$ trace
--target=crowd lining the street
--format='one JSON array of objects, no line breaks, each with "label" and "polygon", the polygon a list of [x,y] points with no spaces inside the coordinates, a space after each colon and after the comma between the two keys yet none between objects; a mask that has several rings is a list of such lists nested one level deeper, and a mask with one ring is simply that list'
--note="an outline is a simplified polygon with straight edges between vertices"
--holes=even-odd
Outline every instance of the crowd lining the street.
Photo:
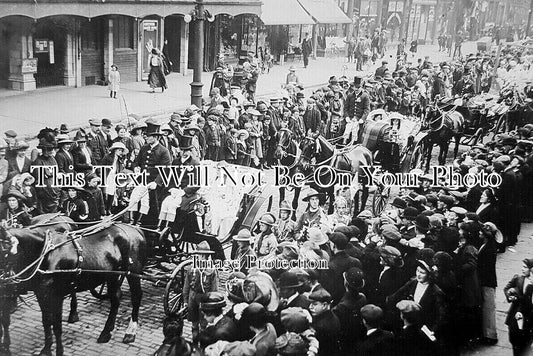
[{"label": "crowd lining the street", "polygon": [[[307,205],[302,213],[283,200],[277,210],[260,216],[257,230],[241,229],[233,239],[238,246],[233,257],[244,263],[230,275],[225,287],[220,283],[218,270],[189,269],[182,294],[193,326],[192,344],[182,338],[183,318],[175,315],[164,319],[165,342],[155,355],[430,355],[459,355],[461,348],[497,344],[495,297],[502,287],[510,306],[506,321],[513,350],[519,356],[529,344],[533,327],[533,259],[526,259],[512,281],[496,281],[496,255],[517,243],[521,222],[531,221],[533,209],[533,124],[512,125],[513,130],[472,147],[453,163],[460,174],[483,171],[500,173],[503,183],[496,189],[478,187],[463,189],[431,188],[429,176],[422,176],[418,189],[403,189],[379,217],[364,209],[357,209],[351,196],[338,192],[332,214],[324,208],[325,195],[311,189],[303,200]],[[198,230],[204,233],[211,203],[192,186],[162,187],[157,177],[156,165],[198,165],[202,160],[220,161],[267,170],[278,162],[275,154],[281,132],[287,131],[296,142],[307,136],[337,139],[340,147],[361,140],[361,130],[371,110],[380,108],[407,116],[418,116],[435,99],[487,93],[496,80],[532,74],[525,51],[510,49],[502,53],[496,70],[499,79],[494,79],[495,54],[477,54],[449,63],[432,64],[427,57],[411,64],[401,52],[393,71],[385,60],[371,78],[330,78],[328,86],[317,89],[309,98],[304,95],[295,68],[291,68],[283,92],[266,103],[233,88],[227,77],[214,82],[211,98],[202,109],[192,105],[186,111],[172,114],[168,120],[130,118],[115,125],[108,119],[90,119],[89,129],[70,132],[67,126],[41,130],[37,147],[31,147],[10,129],[0,143],[0,186],[3,192],[0,218],[7,227],[28,226],[32,216],[60,211],[77,222],[98,221],[140,199],[137,207],[124,218],[137,225],[154,216],[158,229],[173,223],[177,216],[190,213],[198,218]],[[258,271],[245,263],[252,256],[263,259],[328,260],[327,270],[302,269]],[[83,174],[85,186],[52,187],[53,172],[45,171],[44,186],[36,186],[35,166],[52,166],[64,174]],[[126,171],[149,171],[151,195],[141,195],[135,188],[115,186],[113,176]],[[525,80],[521,88],[512,90],[524,103],[533,98],[533,88]],[[206,260],[215,253],[203,242],[197,245],[197,253]],[[95,165],[111,167],[104,177],[106,189],[100,187],[102,177],[91,170]],[[221,63],[220,71],[229,71],[228,64]],[[258,66],[252,61],[246,68]],[[502,80],[503,89],[510,86]]]}]

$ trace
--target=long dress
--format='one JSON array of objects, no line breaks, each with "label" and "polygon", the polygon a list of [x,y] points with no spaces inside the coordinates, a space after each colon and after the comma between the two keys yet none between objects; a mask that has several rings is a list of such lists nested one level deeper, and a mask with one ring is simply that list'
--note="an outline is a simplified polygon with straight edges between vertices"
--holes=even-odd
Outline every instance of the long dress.
[{"label": "long dress", "polygon": [[165,76],[163,72],[163,63],[161,57],[157,55],[150,54],[149,59],[150,67],[150,71],[148,79],[148,83],[152,89],[161,87],[162,88],[167,89],[167,85]]}]

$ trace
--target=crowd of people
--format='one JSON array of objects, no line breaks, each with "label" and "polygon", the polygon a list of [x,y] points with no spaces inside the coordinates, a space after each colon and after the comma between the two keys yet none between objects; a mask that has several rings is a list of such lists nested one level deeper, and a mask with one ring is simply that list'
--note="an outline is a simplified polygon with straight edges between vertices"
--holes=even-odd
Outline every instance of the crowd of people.
[{"label": "crowd of people", "polygon": [[[453,163],[457,173],[499,172],[503,181],[497,189],[476,187],[455,189],[432,186],[432,177],[420,173],[419,188],[402,190],[378,217],[365,209],[357,210],[351,197],[337,193],[332,214],[324,210],[325,196],[311,188],[303,200],[307,207],[295,211],[287,201],[280,201],[279,208],[260,217],[256,230],[241,229],[233,238],[236,248],[233,257],[242,263],[229,276],[224,289],[217,269],[192,268],[187,272],[183,296],[193,328],[192,344],[182,338],[183,318],[171,316],[164,321],[165,341],[157,355],[186,355],[192,353],[211,355],[425,355],[432,353],[458,355],[461,349],[481,343],[493,346],[497,341],[495,294],[504,281],[497,281],[496,256],[517,243],[522,221],[531,221],[533,208],[533,124],[526,124],[491,141],[473,146]],[[202,109],[194,105],[164,120],[131,118],[115,125],[108,119],[89,119],[89,129],[71,132],[65,124],[58,129],[42,129],[35,149],[9,129],[0,143],[0,186],[2,193],[0,218],[7,227],[29,226],[32,215],[61,212],[78,222],[95,222],[136,202],[126,221],[139,225],[152,218],[160,229],[184,212],[195,212],[201,233],[204,229],[204,217],[209,208],[208,197],[201,197],[193,186],[162,187],[156,166],[197,165],[203,160],[220,161],[267,170],[278,163],[275,153],[281,132],[287,132],[296,143],[304,137],[343,138],[339,145],[355,144],[371,110],[379,108],[407,115],[423,115],[424,108],[436,99],[486,93],[494,82],[494,66],[499,72],[531,73],[525,50],[508,50],[498,62],[494,54],[476,54],[454,62],[434,65],[427,57],[411,64],[400,55],[393,69],[385,60],[370,78],[329,78],[329,83],[306,97],[293,70],[282,94],[267,101],[247,101],[242,94],[219,90]],[[533,259],[525,259],[521,270],[503,289],[511,306],[506,321],[515,354],[520,356],[530,340],[532,325]],[[258,259],[265,261],[327,261],[324,269],[301,268],[257,270],[250,262]],[[130,186],[118,187],[114,178],[121,173],[148,171],[149,196]],[[199,259],[210,260],[216,252],[202,242],[195,249]],[[63,181],[59,189],[56,172],[68,177],[83,177],[82,186]],[[529,82],[516,92],[524,101],[533,95]],[[103,174],[92,170],[97,166],[108,167]]]}]

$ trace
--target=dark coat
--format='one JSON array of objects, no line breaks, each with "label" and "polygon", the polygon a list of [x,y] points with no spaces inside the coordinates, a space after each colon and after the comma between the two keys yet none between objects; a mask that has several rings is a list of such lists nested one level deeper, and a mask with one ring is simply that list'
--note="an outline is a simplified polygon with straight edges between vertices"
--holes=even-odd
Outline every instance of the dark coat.
[{"label": "dark coat", "polygon": [[[420,324],[425,325],[431,330],[438,334],[440,329],[445,322],[447,317],[445,298],[444,294],[438,286],[430,282],[430,283],[418,304],[421,306],[420,317]],[[391,309],[401,300],[414,300],[414,296],[418,281],[414,278],[413,278],[387,299],[387,303]]]},{"label": "dark coat", "polygon": [[92,169],[92,153],[90,149],[89,151],[90,156],[91,154],[91,162],[88,162],[86,157],[79,146],[76,146],[70,151],[73,159],[74,171],[79,172],[90,172]]},{"label": "dark coat", "polygon": [[150,182],[155,180],[159,175],[158,169],[154,167],[159,166],[169,166],[171,163],[171,157],[168,149],[164,147],[159,143],[153,147],[148,144],[142,146],[134,164],[134,167],[140,167],[141,172],[147,170],[148,172],[148,179]]},{"label": "dark coat", "polygon": [[106,155],[108,147],[109,147],[109,143],[106,137],[99,131],[98,134],[94,135],[90,132],[87,136],[87,146],[90,150],[92,155],[92,164],[98,164],[102,158]]},{"label": "dark coat", "polygon": [[[511,305],[508,311],[505,321],[506,325],[516,324],[515,314],[518,312],[522,313],[524,317],[524,329],[531,327],[531,317],[533,310],[532,298],[533,290],[533,285],[527,286],[524,294],[524,285],[525,277],[523,276],[514,275],[514,277],[507,284],[504,288],[504,293],[506,297],[507,301],[511,303]],[[513,295],[517,299],[512,300]]]},{"label": "dark coat", "polygon": [[362,268],[361,262],[357,259],[348,255],[345,251],[339,251],[331,256],[329,263],[329,268],[325,272],[320,282],[328,292],[332,295],[334,303],[340,300],[345,293],[343,273],[347,271],[352,267]]},{"label": "dark coat", "polygon": [[286,305],[287,308],[292,307],[299,307],[305,309],[309,309],[310,301],[305,295],[301,294],[300,294],[295,298],[292,301]]},{"label": "dark coat", "polygon": [[22,170],[20,170],[18,166],[16,157],[12,157],[8,159],[7,158],[8,164],[8,172],[7,181],[17,175],[24,173],[30,173],[31,161],[30,159],[26,157],[24,158],[24,162]]},{"label": "dark coat", "polygon": [[406,278],[406,273],[400,268],[390,268],[382,273],[379,280],[375,296],[375,300],[371,302],[379,306],[384,307],[385,303],[387,297],[393,294],[405,284],[408,278]]},{"label": "dark coat", "polygon": [[481,247],[478,254],[478,262],[477,266],[479,281],[481,287],[488,287],[497,288],[497,282],[496,269],[497,249],[496,244],[494,241],[490,241]]},{"label": "dark coat", "polygon": [[398,335],[396,336],[394,344],[395,348],[395,355],[400,356],[421,356],[432,355],[436,351],[435,346],[421,330],[419,326],[409,325],[399,331]]},{"label": "dark coat", "polygon": [[345,293],[340,302],[331,310],[338,316],[341,327],[339,335],[339,339],[341,350],[343,355],[349,355],[354,354],[357,347],[364,337],[366,332],[360,312],[360,309],[367,304],[367,300],[364,294],[356,293],[350,291]]},{"label": "dark coat", "polygon": [[377,329],[365,338],[361,344],[358,355],[363,356],[389,356],[392,354],[394,337],[392,333],[381,329]]},{"label": "dark coat", "polygon": [[500,221],[499,208],[493,203],[486,207],[478,213],[479,219],[479,221],[483,223],[488,222],[492,222],[496,224],[497,225],[499,225]]},{"label": "dark coat", "polygon": [[233,319],[227,316],[223,316],[215,325],[208,326],[202,333],[204,334],[211,340],[208,345],[216,342],[221,340],[230,342],[237,341],[239,338],[238,328],[237,325]]},{"label": "dark coat", "polygon": [[318,315],[313,317],[312,327],[316,332],[315,336],[319,342],[319,350],[318,355],[323,356],[330,356],[338,355],[340,350],[339,345],[339,334],[341,330],[340,322],[337,316],[330,309]]},{"label": "dark coat", "polygon": [[70,173],[74,172],[74,164],[73,160],[72,155],[67,153],[64,151],[60,149],[61,150],[58,150],[55,156],[58,166],[58,171],[62,173]]},{"label": "dark coat", "polygon": [[481,305],[481,293],[477,269],[477,257],[477,249],[472,245],[464,245],[459,251],[455,258],[456,274],[457,282],[460,289],[458,299],[459,306],[466,307],[477,307]]}]

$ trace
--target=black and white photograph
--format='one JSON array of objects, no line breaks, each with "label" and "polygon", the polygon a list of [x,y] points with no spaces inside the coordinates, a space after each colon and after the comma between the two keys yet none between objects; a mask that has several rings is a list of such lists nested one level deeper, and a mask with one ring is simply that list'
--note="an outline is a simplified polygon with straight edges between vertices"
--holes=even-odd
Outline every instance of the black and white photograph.
[{"label": "black and white photograph", "polygon": [[533,356],[533,0],[0,0],[0,356]]}]

